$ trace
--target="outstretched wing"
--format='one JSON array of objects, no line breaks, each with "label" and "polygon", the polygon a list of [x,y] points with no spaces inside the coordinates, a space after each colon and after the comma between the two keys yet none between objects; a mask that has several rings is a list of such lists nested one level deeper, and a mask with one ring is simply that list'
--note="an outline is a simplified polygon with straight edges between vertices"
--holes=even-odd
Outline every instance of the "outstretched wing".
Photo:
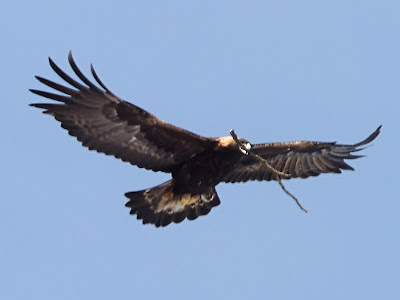
[{"label": "outstretched wing", "polygon": [[[381,125],[367,138],[359,143],[351,145],[347,145],[325,142],[316,142],[304,141],[277,143],[270,143],[253,145],[251,151],[265,159],[276,170],[290,174],[292,178],[300,177],[301,178],[306,178],[310,176],[317,176],[322,173],[341,173],[341,169],[348,170],[355,170],[344,161],[346,159],[355,159],[363,156],[361,155],[355,155],[351,153],[362,150],[361,146],[368,144],[376,138],[380,132]],[[244,155],[241,160],[233,171],[225,175],[222,181],[227,182],[245,182],[251,180],[275,180],[275,178],[269,169],[263,164],[257,160],[249,156]]]},{"label": "outstretched wing", "polygon": [[46,110],[43,112],[54,116],[69,133],[74,136],[86,147],[93,150],[114,156],[135,165],[156,171],[170,172],[176,164],[189,158],[193,155],[206,149],[213,141],[162,121],[146,111],[115,96],[100,80],[91,65],[91,72],[100,87],[96,86],[84,76],[75,63],[70,52],[68,58],[70,65],[75,73],[83,83],[78,82],[64,72],[49,58],[50,65],[55,72],[73,87],[67,87],[38,76],[35,77],[42,83],[62,93],[58,94],[36,90],[30,90],[36,94],[62,103],[38,103],[30,105]]}]

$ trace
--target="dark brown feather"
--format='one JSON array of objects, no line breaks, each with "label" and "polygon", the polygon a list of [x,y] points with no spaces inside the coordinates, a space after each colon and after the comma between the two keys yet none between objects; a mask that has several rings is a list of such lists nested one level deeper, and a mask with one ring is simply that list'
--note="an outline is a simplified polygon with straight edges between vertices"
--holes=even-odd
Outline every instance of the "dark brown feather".
[{"label": "dark brown feather", "polygon": [[135,165],[156,171],[171,172],[174,167],[181,162],[189,159],[193,155],[203,151],[211,146],[215,141],[200,136],[183,129],[161,121],[151,114],[139,107],[122,100],[110,92],[100,80],[91,66],[91,71],[100,88],[84,76],[77,66],[70,53],[68,57],[72,69],[84,85],[73,79],[63,71],[49,58],[49,62],[53,70],[74,88],[67,87],[39,76],[35,77],[42,83],[64,94],[61,95],[39,90],[30,90],[34,93],[43,97],[61,102],[63,104],[53,104],[45,103],[31,104],[32,106],[44,109],[44,113],[53,115],[70,134],[78,139],[86,148],[114,156]]},{"label": "dark brown feather", "polygon": [[[130,200],[126,205],[137,218],[156,226],[165,226],[173,222],[178,223],[186,219],[193,220],[202,215],[208,214],[212,208],[221,203],[214,187],[221,182],[245,182],[251,180],[276,180],[275,176],[265,165],[253,157],[242,152],[232,137],[206,138],[162,121],[139,107],[117,97],[105,86],[91,66],[91,72],[97,84],[90,81],[79,69],[69,52],[68,60],[79,81],[75,80],[63,71],[49,58],[50,66],[70,87],[36,76],[40,82],[62,94],[32,89],[32,92],[42,97],[57,101],[57,103],[38,103],[30,105],[44,110],[46,114],[52,115],[70,135],[74,136],[87,148],[110,155],[144,168],[172,173],[173,180],[149,189],[125,194]],[[334,143],[302,141],[253,145],[250,151],[262,157],[276,170],[290,174],[292,178],[305,178],[323,173],[339,173],[343,170],[354,170],[344,160],[362,157],[351,153],[362,150],[361,146],[368,144],[379,134],[380,127],[366,139],[353,145],[343,145]],[[250,145],[245,139],[239,139],[240,142]]]},{"label": "dark brown feather", "polygon": [[[338,144],[331,142],[317,142],[303,141],[276,143],[257,144],[252,146],[252,152],[262,157],[273,167],[277,170],[291,175],[291,178],[306,178],[310,176],[316,176],[322,173],[341,173],[341,169],[348,170],[354,170],[343,160],[348,159],[355,159],[363,156],[351,154],[355,152],[362,150],[361,146],[368,144],[376,138],[380,131],[381,125],[366,139],[358,143],[351,145]],[[251,180],[274,180],[276,179],[265,165],[253,158],[248,156],[243,156],[241,160],[232,171],[226,174],[221,181],[226,182],[245,182]]]},{"label": "dark brown feather", "polygon": [[201,194],[176,194],[173,192],[175,181],[171,180],[160,185],[146,190],[130,192],[124,195],[131,200],[125,206],[131,209],[130,214],[136,214],[138,219],[142,219],[144,224],[153,224],[157,227],[162,227],[166,226],[172,222],[176,223],[180,223],[186,218],[189,220],[194,220],[200,216],[208,214],[212,208],[220,204],[219,198],[214,187],[210,187]]}]

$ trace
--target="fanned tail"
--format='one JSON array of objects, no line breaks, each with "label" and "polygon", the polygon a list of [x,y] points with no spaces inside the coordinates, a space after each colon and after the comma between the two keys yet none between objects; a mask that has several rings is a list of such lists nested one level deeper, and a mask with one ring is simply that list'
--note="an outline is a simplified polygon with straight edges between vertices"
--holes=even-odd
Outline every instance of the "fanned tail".
[{"label": "fanned tail", "polygon": [[210,187],[206,192],[199,194],[193,194],[189,193],[181,194],[173,194],[173,188],[174,180],[171,180],[150,189],[126,193],[125,196],[131,200],[124,206],[131,208],[130,214],[136,214],[138,219],[142,219],[144,224],[153,224],[157,227],[166,226],[172,222],[176,223],[180,223],[186,218],[190,220],[194,220],[199,216],[208,214],[212,208],[220,204],[220,200],[214,187]]}]

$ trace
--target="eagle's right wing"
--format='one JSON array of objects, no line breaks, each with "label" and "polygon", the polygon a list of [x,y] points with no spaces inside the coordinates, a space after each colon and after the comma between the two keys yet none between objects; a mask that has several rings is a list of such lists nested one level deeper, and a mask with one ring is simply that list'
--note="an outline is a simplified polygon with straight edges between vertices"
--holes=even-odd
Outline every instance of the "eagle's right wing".
[{"label": "eagle's right wing", "polygon": [[162,121],[141,108],[119,98],[109,91],[100,80],[92,67],[91,71],[100,88],[87,79],[77,67],[70,52],[68,58],[72,69],[84,84],[77,82],[64,72],[49,58],[52,69],[63,79],[74,88],[64,86],[41,77],[36,77],[40,82],[64,94],[63,95],[37,90],[30,90],[36,94],[62,103],[57,104],[53,103],[41,103],[31,104],[32,106],[44,109],[44,113],[54,116],[69,133],[74,136],[86,147],[93,150],[114,156],[137,166],[157,171],[171,172],[172,168],[178,163],[188,159],[195,154],[204,150],[214,141]]}]

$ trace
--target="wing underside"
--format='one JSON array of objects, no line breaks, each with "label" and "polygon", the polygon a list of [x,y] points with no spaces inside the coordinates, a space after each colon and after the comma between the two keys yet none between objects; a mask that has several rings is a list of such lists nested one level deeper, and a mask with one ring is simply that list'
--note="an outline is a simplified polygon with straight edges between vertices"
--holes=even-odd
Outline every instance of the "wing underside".
[{"label": "wing underside", "polygon": [[[381,125],[366,139],[356,144],[350,145],[322,142],[314,142],[304,141],[277,143],[257,144],[253,146],[251,151],[265,159],[274,169],[291,175],[291,178],[306,178],[312,176],[317,176],[322,173],[341,173],[341,170],[353,170],[353,168],[344,161],[347,159],[356,159],[363,156],[352,154],[363,149],[361,146],[367,145],[377,137],[380,131]],[[263,164],[257,160],[248,156],[243,156],[240,162],[234,170],[223,177],[223,182],[244,182],[254,180],[262,181],[263,180],[276,180],[275,175]]]},{"label": "wing underside", "polygon": [[91,72],[99,87],[84,76],[75,63],[70,52],[68,59],[73,70],[81,82],[77,81],[65,73],[49,58],[50,66],[69,86],[65,86],[41,77],[36,77],[40,82],[61,93],[56,93],[38,90],[30,90],[35,94],[59,102],[57,103],[36,103],[30,105],[43,109],[45,113],[54,116],[69,133],[80,141],[86,148],[114,156],[135,165],[156,171],[170,172],[176,164],[209,146],[210,140],[183,129],[164,122],[139,107],[117,97],[102,83],[92,67]]}]

